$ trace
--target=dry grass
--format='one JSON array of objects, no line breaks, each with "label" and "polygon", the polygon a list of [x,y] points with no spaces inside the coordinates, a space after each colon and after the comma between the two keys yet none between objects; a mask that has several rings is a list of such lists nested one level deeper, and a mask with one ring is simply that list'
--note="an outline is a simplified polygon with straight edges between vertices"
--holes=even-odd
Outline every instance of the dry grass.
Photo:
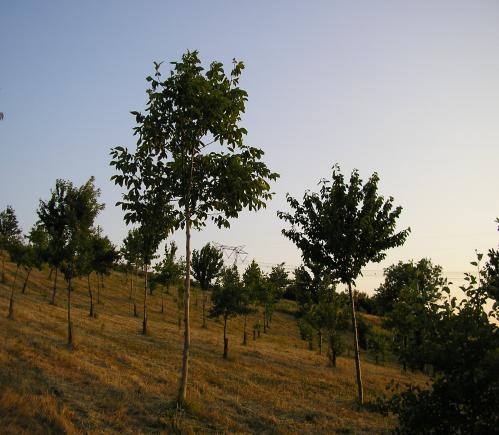
[{"label": "dry grass", "polygon": [[[307,350],[307,345],[301,340],[292,314],[293,305],[287,301],[274,316],[269,333],[254,341],[251,337],[248,346],[242,346],[242,320],[229,320],[229,361],[222,360],[222,324],[209,320],[207,329],[201,328],[201,297],[198,305],[192,304],[192,346],[187,410],[177,411],[172,405],[175,396],[181,360],[182,334],[177,327],[177,309],[172,295],[165,298],[165,314],[160,314],[160,297],[157,291],[149,300],[149,336],[141,336],[141,317],[135,318],[123,275],[114,272],[106,281],[100,304],[96,306],[98,318],[88,318],[89,300],[85,281],[77,282],[72,297],[75,349],[66,348],[66,289],[59,289],[56,306],[49,305],[51,288],[47,270],[33,272],[26,295],[20,294],[21,281],[16,284],[15,321],[7,320],[9,290],[15,267],[7,263],[7,285],[0,284],[0,334],[3,344],[0,350],[0,424],[2,433],[256,433],[385,433],[395,425],[394,419],[358,407],[355,402],[354,365],[351,357],[339,358],[336,370],[329,367],[326,357]],[[413,374],[403,374],[396,365],[378,366],[364,360],[363,367],[366,401],[374,401],[392,379],[401,382],[424,382],[424,376]],[[141,308],[140,290],[136,295]]]}]

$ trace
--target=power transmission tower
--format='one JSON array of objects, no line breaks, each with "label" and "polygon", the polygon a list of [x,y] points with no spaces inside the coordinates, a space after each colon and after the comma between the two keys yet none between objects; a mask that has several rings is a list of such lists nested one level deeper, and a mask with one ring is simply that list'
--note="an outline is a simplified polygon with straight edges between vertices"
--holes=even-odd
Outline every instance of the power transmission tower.
[{"label": "power transmission tower", "polygon": [[248,253],[244,249],[245,245],[232,246],[221,244],[217,242],[213,242],[213,245],[217,248],[223,253],[227,260],[233,258],[233,262],[237,265],[240,260],[242,264],[245,263]]}]

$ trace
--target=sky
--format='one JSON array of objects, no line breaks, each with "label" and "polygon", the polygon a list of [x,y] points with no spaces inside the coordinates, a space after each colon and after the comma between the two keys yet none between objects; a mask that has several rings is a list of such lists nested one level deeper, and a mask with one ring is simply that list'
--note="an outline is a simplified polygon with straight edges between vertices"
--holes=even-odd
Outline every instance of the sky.
[{"label": "sky", "polygon": [[[380,283],[383,268],[396,262],[427,257],[444,268],[445,275],[457,282],[478,252],[498,246],[499,236],[494,220],[499,214],[499,1],[251,1],[87,1],[83,2],[51,1],[2,2],[0,10],[0,110],[5,114],[0,124],[0,209],[11,203],[25,232],[35,222],[38,200],[48,198],[57,178],[68,179],[79,185],[94,175],[106,207],[97,220],[109,237],[119,246],[127,231],[120,208],[114,206],[123,192],[111,182],[110,148],[119,145],[134,149],[132,110],[143,110],[146,100],[146,76],[153,73],[153,61],[164,61],[163,72],[187,50],[198,50],[205,66],[216,59],[229,67],[233,57],[246,64],[240,84],[250,95],[241,124],[248,130],[246,144],[264,149],[266,165],[281,176],[272,186],[274,197],[263,212],[243,212],[227,231],[210,226],[192,236],[192,246],[198,249],[210,240],[232,246],[244,245],[248,261],[254,258],[265,268],[284,261],[290,269],[300,264],[300,252],[280,233],[284,225],[276,216],[277,210],[287,210],[286,192],[299,199],[307,189],[317,191],[320,178],[328,178],[336,162],[347,176],[356,167],[365,181],[375,170],[380,176],[379,192],[403,207],[398,229],[412,228],[405,245],[391,250],[381,263],[368,265],[358,287],[369,292]],[[183,247],[182,232],[173,237]]]}]

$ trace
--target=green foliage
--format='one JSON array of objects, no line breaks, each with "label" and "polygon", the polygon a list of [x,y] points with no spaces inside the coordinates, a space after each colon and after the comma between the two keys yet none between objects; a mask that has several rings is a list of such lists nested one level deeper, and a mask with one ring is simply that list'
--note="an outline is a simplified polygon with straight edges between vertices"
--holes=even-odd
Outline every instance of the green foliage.
[{"label": "green foliage", "polygon": [[[120,204],[125,211],[125,219],[129,222],[143,221],[140,215],[144,212],[143,203],[154,205],[156,217],[161,215],[163,223],[172,229],[185,226],[187,220],[195,229],[204,226],[206,219],[210,218],[220,227],[229,227],[229,218],[235,218],[244,206],[255,211],[265,206],[265,201],[271,198],[270,187],[267,180],[275,180],[278,175],[271,172],[261,160],[264,151],[244,145],[245,129],[238,126],[248,94],[238,86],[243,64],[235,61],[231,72],[227,77],[220,62],[213,62],[205,73],[199,62],[198,52],[185,52],[180,62],[173,62],[174,69],[167,78],[163,79],[157,63],[154,77],[147,78],[150,85],[145,113],[132,112],[136,119],[137,125],[134,130],[138,137],[136,153],[130,154],[126,148],[116,147],[111,152],[112,164],[118,172],[111,180],[127,189]],[[209,145],[218,142],[226,151],[206,152]]]},{"label": "green foliage", "polygon": [[434,323],[435,315],[439,308],[438,303],[441,299],[443,290],[448,291],[447,283],[441,274],[442,268],[433,264],[429,259],[423,259],[416,263],[412,261],[406,263],[400,262],[385,269],[386,280],[377,291],[377,300],[385,309],[390,308],[385,314],[385,325],[394,331],[394,349],[404,367],[408,365],[412,368],[423,369],[425,363],[428,363],[428,343],[435,327]]},{"label": "green foliage", "polygon": [[6,250],[11,243],[18,241],[21,237],[21,232],[15,212],[12,206],[8,205],[4,210],[0,212],[0,250]]},{"label": "green foliage", "polygon": [[382,315],[391,311],[400,298],[400,294],[403,288],[409,287],[420,293],[419,297],[423,303],[430,303],[439,298],[439,289],[446,285],[444,278],[442,276],[442,270],[441,266],[433,265],[430,259],[424,258],[416,263],[412,260],[408,262],[400,262],[390,266],[384,270],[385,281],[375,291],[375,302],[378,313]]},{"label": "green foliage", "polygon": [[192,261],[191,265],[194,278],[198,281],[201,288],[204,291],[208,290],[212,282],[219,274],[223,266],[223,253],[214,246],[209,243],[202,247],[200,251],[193,250],[192,255]]},{"label": "green foliage", "polygon": [[93,223],[98,213],[103,209],[105,205],[97,203],[100,195],[100,190],[95,188],[93,176],[85,184],[78,188],[68,181],[58,179],[54,190],[52,190],[50,198],[46,201],[41,200],[37,211],[40,222],[48,236],[47,257],[50,265],[63,271],[67,280],[71,279],[79,274],[76,268],[77,255],[82,254],[88,245],[88,239],[93,229]]},{"label": "green foliage", "polygon": [[[173,70],[164,80],[160,71],[160,63],[155,63],[154,77],[146,77],[151,87],[147,90],[148,100],[144,113],[132,112],[137,124],[133,133],[138,136],[136,153],[130,153],[126,148],[118,147],[111,150],[111,164],[118,172],[111,179],[126,190],[119,204],[125,212],[125,221],[130,222],[152,222],[147,227],[156,236],[165,230],[165,235],[181,227],[186,229],[186,270],[184,298],[185,316],[184,346],[178,404],[185,403],[190,341],[189,310],[190,286],[190,228],[200,229],[209,218],[219,227],[229,227],[229,218],[236,218],[243,209],[256,210],[262,209],[271,197],[269,181],[276,180],[279,174],[271,172],[261,160],[264,154],[262,150],[244,144],[246,130],[239,125],[248,94],[238,86],[244,64],[234,60],[231,72],[227,76],[220,62],[212,62],[208,70],[204,71],[196,51],[184,53],[180,62],[172,62]],[[218,150],[208,151],[210,144],[218,144]]]},{"label": "green foliage", "polygon": [[378,262],[384,259],[386,250],[403,244],[410,230],[395,231],[396,222],[402,210],[401,206],[393,209],[393,198],[385,199],[377,193],[379,178],[375,172],[364,185],[356,169],[352,172],[349,183],[345,182],[338,166],[333,166],[332,181],[323,179],[320,183],[321,187],[319,193],[305,192],[302,203],[287,194],[287,201],[295,213],[278,212],[278,216],[290,224],[291,228],[282,230],[283,234],[296,244],[301,251],[305,265],[309,267],[313,264],[322,266],[332,274],[334,279],[346,283],[353,283],[367,262]]},{"label": "green foliage", "polygon": [[317,266],[312,269],[318,274],[310,273],[303,265],[294,270],[294,289],[298,303],[300,316],[298,324],[302,338],[309,341],[313,338],[311,331],[316,331],[318,335],[325,335],[336,346],[334,352],[330,355],[332,364],[336,364],[336,357],[339,353],[342,345],[342,340],[339,333],[347,328],[348,324],[347,309],[344,298],[336,292],[334,283],[331,278],[325,271],[321,271]]},{"label": "green foliage", "polygon": [[382,328],[375,325],[369,329],[366,335],[367,348],[375,358],[377,364],[381,360],[385,359],[386,355],[390,349],[390,347],[392,336],[388,330]]},{"label": "green foliage", "polygon": [[210,317],[214,318],[222,316],[222,317],[227,318],[244,314],[248,308],[243,282],[241,280],[236,265],[224,269],[221,274],[213,289],[212,298],[212,306],[210,312]]},{"label": "green foliage", "polygon": [[395,395],[391,403],[392,409],[399,414],[399,432],[414,434],[481,433],[485,434],[496,433],[499,426],[499,377],[499,330],[496,323],[491,322],[486,309],[488,297],[485,288],[479,285],[476,276],[467,275],[467,284],[461,287],[466,296],[458,305],[455,299],[450,297],[442,302],[435,314],[433,333],[428,342],[430,362],[434,366],[436,373],[434,381],[429,391],[414,387],[403,393]]},{"label": "green foliage", "polygon": [[165,246],[165,256],[162,261],[156,264],[155,269],[156,273],[154,279],[158,284],[169,287],[178,284],[182,277],[185,267],[183,261],[176,259],[177,247],[173,240],[170,244]]}]

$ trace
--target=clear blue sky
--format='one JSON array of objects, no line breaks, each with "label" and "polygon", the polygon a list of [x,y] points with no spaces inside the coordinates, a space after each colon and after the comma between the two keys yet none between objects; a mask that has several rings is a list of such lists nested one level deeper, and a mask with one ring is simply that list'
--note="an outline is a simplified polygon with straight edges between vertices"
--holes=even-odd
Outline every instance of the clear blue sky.
[{"label": "clear blue sky", "polygon": [[274,187],[276,195],[266,210],[256,214],[244,213],[230,230],[219,231],[212,227],[192,237],[195,249],[212,240],[246,247],[250,257],[262,262],[299,264],[299,252],[279,234],[282,226],[275,211],[286,208],[285,192],[301,198],[305,189],[315,189],[318,179],[329,176],[331,166],[338,162],[346,173],[356,166],[365,179],[375,170],[381,176],[380,191],[404,207],[400,228],[411,225],[412,233],[405,246],[390,251],[385,262],[368,268],[380,269],[400,259],[429,257],[449,271],[466,271],[475,251],[497,246],[498,236],[493,220],[499,213],[499,1],[250,1],[87,1],[83,2],[39,1],[3,2],[0,12],[0,109],[6,116],[0,123],[0,209],[12,203],[25,231],[34,223],[39,198],[47,198],[56,178],[64,178],[80,184],[94,174],[107,207],[98,222],[118,245],[126,232],[121,211],[114,206],[121,193],[110,181],[109,148],[118,145],[133,147],[131,110],[141,110],[145,102],[146,76],[151,73],[153,60],[176,61],[186,49],[198,49],[204,62],[219,60],[227,64],[235,57],[247,63],[241,84],[250,94],[243,125],[248,129],[247,143],[265,149],[267,165],[282,175]]}]

